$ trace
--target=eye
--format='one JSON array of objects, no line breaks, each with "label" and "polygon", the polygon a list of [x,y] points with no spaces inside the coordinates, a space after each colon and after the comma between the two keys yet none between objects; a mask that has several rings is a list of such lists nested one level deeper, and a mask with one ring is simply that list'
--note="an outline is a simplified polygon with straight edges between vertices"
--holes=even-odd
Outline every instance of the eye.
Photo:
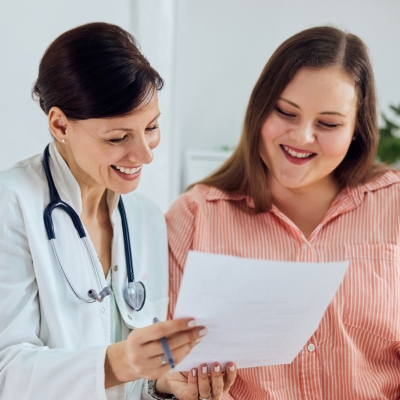
[{"label": "eye", "polygon": [[276,106],[275,108],[278,113],[283,116],[288,117],[295,117],[295,115],[293,114],[288,113],[283,111],[283,110]]},{"label": "eye", "polygon": [[329,129],[334,129],[342,125],[338,124],[330,124],[320,121],[319,120],[319,124],[324,128]]},{"label": "eye", "polygon": [[158,125],[154,125],[145,129],[147,130],[145,131],[150,131],[150,132],[157,129],[158,127]]},{"label": "eye", "polygon": [[110,143],[117,144],[121,143],[127,139],[125,138],[129,137],[125,135],[124,137],[116,139],[113,139],[109,140]]}]

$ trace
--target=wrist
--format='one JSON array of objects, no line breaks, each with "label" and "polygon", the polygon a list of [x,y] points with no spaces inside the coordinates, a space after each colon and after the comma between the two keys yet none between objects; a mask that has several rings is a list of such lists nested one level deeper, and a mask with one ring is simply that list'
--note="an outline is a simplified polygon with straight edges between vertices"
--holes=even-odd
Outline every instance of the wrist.
[{"label": "wrist", "polygon": [[167,377],[168,374],[165,374],[160,378],[156,380],[155,388],[158,393],[171,393],[170,386],[169,388],[169,383]]},{"label": "wrist", "polygon": [[148,393],[153,399],[162,400],[166,399],[173,400],[177,400],[175,396],[173,394],[166,392],[168,393],[161,392],[161,390],[165,390],[164,387],[163,379],[161,377],[161,381],[159,384],[159,380],[148,380]]},{"label": "wrist", "polygon": [[107,349],[105,363],[105,384],[106,388],[114,386],[136,380],[140,378],[133,373],[130,368],[127,356],[126,345],[127,341],[123,341],[110,345]]}]

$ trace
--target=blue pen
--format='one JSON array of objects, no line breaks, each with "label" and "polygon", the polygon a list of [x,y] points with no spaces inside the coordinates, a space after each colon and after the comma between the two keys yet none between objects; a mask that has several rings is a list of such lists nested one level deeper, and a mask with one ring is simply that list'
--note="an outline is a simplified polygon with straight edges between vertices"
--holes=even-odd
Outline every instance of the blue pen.
[{"label": "blue pen", "polygon": [[[159,339],[159,340],[162,346],[164,353],[171,368],[174,368],[175,366],[171,351],[166,338],[164,337],[163,337]],[[152,319],[154,324],[159,322],[159,319],[156,317]]]}]

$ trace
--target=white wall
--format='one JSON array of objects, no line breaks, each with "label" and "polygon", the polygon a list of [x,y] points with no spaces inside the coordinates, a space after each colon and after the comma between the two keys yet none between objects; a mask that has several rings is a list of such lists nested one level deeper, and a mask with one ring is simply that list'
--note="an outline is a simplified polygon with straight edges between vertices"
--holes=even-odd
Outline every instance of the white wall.
[{"label": "white wall", "polygon": [[361,37],[369,47],[375,72],[381,108],[387,109],[389,103],[400,104],[400,30],[400,2],[391,0],[282,0],[278,1],[266,0],[188,0],[178,2],[184,17],[179,33],[181,39],[177,62],[180,66],[180,72],[178,79],[176,132],[180,135],[182,149],[213,148],[223,146],[236,146],[239,137],[244,113],[251,90],[267,60],[278,45],[290,36],[305,28],[325,24],[333,24],[338,27],[346,29]]},{"label": "white wall", "polygon": [[175,154],[180,147],[178,135],[174,135],[175,88],[176,52],[176,37],[177,9],[175,1],[145,0],[132,0],[131,15],[132,25],[132,32],[139,42],[141,51],[148,59],[153,67],[157,70],[164,80],[164,86],[159,95],[161,141],[158,147],[154,151],[154,161],[143,169],[141,181],[138,190],[157,203],[165,213],[180,190],[179,172],[180,168],[179,159]]},{"label": "white wall", "polygon": [[30,91],[36,79],[40,60],[46,48],[58,35],[67,30],[87,22],[100,21],[114,23],[128,29],[130,23],[129,12],[129,0],[118,0],[119,6],[107,0],[70,0],[66,1],[54,0],[0,0],[0,86],[1,90],[0,101],[0,141],[0,169],[4,169],[19,160],[42,151],[51,138],[47,126],[47,120],[45,115],[38,105],[31,98]]},{"label": "white wall", "polygon": [[144,53],[166,81],[160,100],[162,115],[161,121],[162,141],[155,153],[155,162],[144,170],[139,190],[153,200],[165,211],[181,189],[183,155],[186,149],[210,149],[236,145],[239,138],[244,112],[252,88],[268,58],[280,43],[291,35],[307,27],[324,24],[333,24],[359,35],[369,46],[374,66],[381,107],[386,110],[389,103],[400,104],[400,78],[398,73],[400,64],[399,40],[400,2],[392,0],[282,0],[278,2],[270,0],[119,0],[112,2],[108,0],[0,0],[0,86],[1,90],[0,103],[1,130],[0,135],[0,170],[21,159],[41,151],[50,139],[45,116],[38,105],[30,99],[30,90],[35,80],[40,59],[48,44],[61,33],[75,26],[92,21],[103,21],[117,24],[137,35]]},{"label": "white wall", "polygon": [[[38,105],[31,98],[30,92],[37,75],[40,60],[47,46],[64,31],[88,22],[101,21],[117,24],[130,32],[134,23],[146,47],[147,42],[157,42],[158,46],[151,46],[150,54],[153,62],[167,81],[166,88],[163,92],[161,102],[162,109],[163,139],[160,146],[155,152],[155,160],[153,164],[144,168],[140,185],[138,190],[154,201],[165,211],[172,201],[171,178],[172,157],[169,143],[170,135],[171,112],[169,97],[169,83],[172,79],[170,75],[173,54],[166,45],[171,40],[175,40],[173,28],[174,8],[174,2],[170,3],[173,7],[169,7],[168,2],[159,3],[157,8],[150,8],[151,1],[146,1],[146,7],[136,8],[135,0],[120,0],[116,1],[102,0],[0,0],[0,86],[1,90],[0,105],[1,128],[0,135],[0,170],[10,166],[19,160],[41,152],[51,139],[47,126],[47,118]],[[140,29],[141,24],[152,24],[155,17],[159,22],[151,31]],[[136,24],[136,17],[141,14],[140,23]],[[161,58],[164,62],[160,65]]]}]

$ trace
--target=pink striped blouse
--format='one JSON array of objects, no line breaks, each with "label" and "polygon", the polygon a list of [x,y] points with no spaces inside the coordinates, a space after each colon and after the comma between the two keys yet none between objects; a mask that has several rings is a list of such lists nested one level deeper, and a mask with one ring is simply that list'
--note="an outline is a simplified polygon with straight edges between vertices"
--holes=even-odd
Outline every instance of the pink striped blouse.
[{"label": "pink striped blouse", "polygon": [[287,365],[242,369],[238,370],[238,377],[230,391],[230,397],[237,400],[296,399],[324,400],[377,399],[400,400],[400,174],[388,172],[379,178],[357,188],[344,188],[337,196],[323,220],[307,240],[302,233],[290,220],[275,207],[266,213],[254,214],[252,200],[244,195],[229,195],[215,188],[199,185],[179,197],[167,214],[170,252],[170,316],[173,313],[188,251],[192,250],[260,259],[290,261],[325,262],[349,259],[350,266],[342,284],[325,313],[318,328],[292,363]]}]

